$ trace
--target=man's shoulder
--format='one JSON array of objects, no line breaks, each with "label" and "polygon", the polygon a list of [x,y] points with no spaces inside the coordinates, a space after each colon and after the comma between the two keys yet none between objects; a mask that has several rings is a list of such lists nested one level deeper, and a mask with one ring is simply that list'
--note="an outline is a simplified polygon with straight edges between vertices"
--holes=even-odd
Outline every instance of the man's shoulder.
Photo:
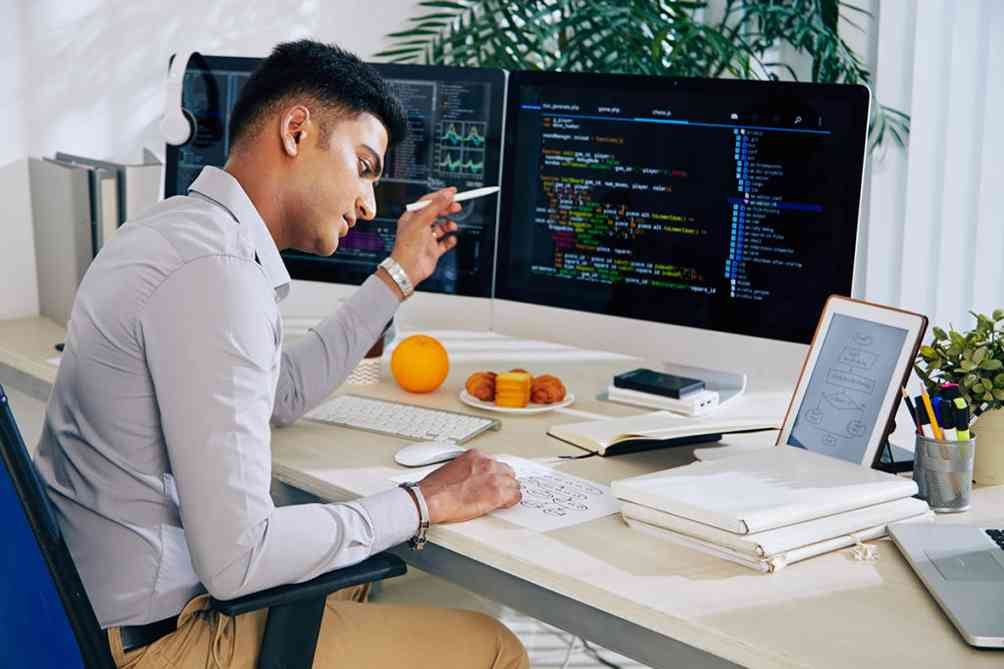
[{"label": "man's shoulder", "polygon": [[[104,246],[89,268],[78,291],[78,298],[83,302],[93,302],[93,307],[112,310],[119,313],[139,311],[172,277],[179,278],[193,271],[203,274],[213,270],[220,279],[227,272],[243,275],[242,268],[252,275],[260,272],[254,260],[254,249],[238,231],[238,224],[224,213],[217,214],[213,205],[193,197],[181,196],[160,202],[138,218],[123,225],[112,240]],[[206,285],[205,290],[212,290],[214,285]],[[227,262],[212,262],[213,258]]]},{"label": "man's shoulder", "polygon": [[180,264],[208,255],[231,255],[251,260],[255,257],[253,248],[241,231],[238,223],[226,212],[202,198],[190,196],[174,196],[159,203],[139,217],[123,226],[119,233],[124,242],[128,241],[141,246],[141,257],[169,251],[170,260]]}]

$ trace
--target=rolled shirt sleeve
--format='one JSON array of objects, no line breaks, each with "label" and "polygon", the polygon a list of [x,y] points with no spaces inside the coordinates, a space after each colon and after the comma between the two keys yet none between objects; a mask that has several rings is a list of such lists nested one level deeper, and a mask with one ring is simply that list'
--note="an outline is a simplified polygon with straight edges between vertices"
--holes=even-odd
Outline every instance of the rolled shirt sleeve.
[{"label": "rolled shirt sleeve", "polygon": [[269,493],[271,474],[270,420],[277,405],[276,388],[281,388],[284,416],[300,415],[303,407],[324,396],[340,382],[374,340],[394,311],[389,289],[373,278],[332,318],[321,324],[314,335],[285,355],[281,354],[278,310],[272,300],[261,300],[262,291],[272,291],[257,264],[245,258],[214,254],[192,260],[171,273],[143,307],[138,323],[139,336],[143,339],[186,538],[196,574],[212,595],[225,600],[278,585],[305,581],[336,568],[352,564],[411,537],[418,526],[418,513],[408,492],[396,489],[346,504],[307,504],[276,508]]}]

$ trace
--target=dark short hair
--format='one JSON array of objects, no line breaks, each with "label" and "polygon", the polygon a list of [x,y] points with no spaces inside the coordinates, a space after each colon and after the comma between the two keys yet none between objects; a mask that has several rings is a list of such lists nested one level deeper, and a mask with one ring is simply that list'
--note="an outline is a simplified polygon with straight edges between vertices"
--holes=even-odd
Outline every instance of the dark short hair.
[{"label": "dark short hair", "polygon": [[[407,135],[407,120],[404,110],[388,85],[376,71],[353,54],[336,46],[306,39],[278,44],[269,56],[263,60],[242,89],[231,115],[229,138],[231,146],[257,131],[267,115],[281,103],[294,96],[307,96],[337,115],[353,116],[367,111],[377,117],[387,129],[390,147],[399,142]],[[319,122],[322,146],[327,140],[327,127],[321,117]]]}]

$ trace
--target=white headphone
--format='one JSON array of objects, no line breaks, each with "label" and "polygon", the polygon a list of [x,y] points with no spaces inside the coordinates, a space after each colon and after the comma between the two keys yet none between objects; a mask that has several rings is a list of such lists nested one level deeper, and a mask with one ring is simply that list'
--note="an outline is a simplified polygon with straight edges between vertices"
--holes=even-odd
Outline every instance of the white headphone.
[{"label": "white headphone", "polygon": [[165,88],[165,109],[160,125],[161,131],[168,145],[180,146],[189,141],[195,132],[195,118],[182,107],[182,99],[184,76],[189,61],[194,52],[190,51],[183,51],[175,54],[171,62]]}]

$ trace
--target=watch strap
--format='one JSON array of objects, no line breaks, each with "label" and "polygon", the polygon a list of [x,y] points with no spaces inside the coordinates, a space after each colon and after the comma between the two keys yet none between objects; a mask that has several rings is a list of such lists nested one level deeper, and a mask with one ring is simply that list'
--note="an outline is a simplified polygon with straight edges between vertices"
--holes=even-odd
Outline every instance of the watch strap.
[{"label": "watch strap", "polygon": [[400,487],[411,493],[417,505],[419,512],[419,524],[417,533],[408,541],[408,545],[415,550],[422,550],[427,540],[427,536],[430,525],[429,513],[427,504],[417,482],[405,482],[400,484]]},{"label": "watch strap", "polygon": [[379,263],[379,267],[383,268],[399,288],[405,300],[414,293],[414,286],[404,270],[398,262],[389,256]]}]

